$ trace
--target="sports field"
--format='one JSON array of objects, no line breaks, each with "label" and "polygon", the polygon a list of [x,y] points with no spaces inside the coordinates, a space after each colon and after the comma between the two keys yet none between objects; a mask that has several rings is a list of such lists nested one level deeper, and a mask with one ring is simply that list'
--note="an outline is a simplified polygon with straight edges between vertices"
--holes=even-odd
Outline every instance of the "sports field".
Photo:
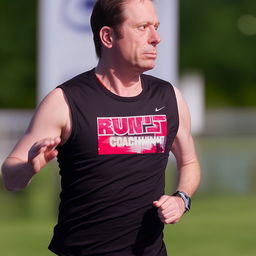
[{"label": "sports field", "polygon": [[[180,223],[174,225],[166,226],[165,235],[165,240],[168,247],[169,255],[182,256],[188,255],[195,256],[256,256],[256,198],[252,196],[218,196],[210,197],[198,197],[193,200],[193,210],[184,217]],[[8,256],[41,256],[54,255],[47,250],[48,242],[51,236],[52,228],[54,224],[54,219],[48,216],[39,218],[9,218],[0,220],[0,247],[1,255]]]},{"label": "sports field", "polygon": [[196,256],[251,256],[256,255],[256,196],[227,196],[221,195],[221,196],[197,198],[193,200],[193,210],[185,216],[180,223],[173,226],[166,226],[166,241],[169,251],[169,255],[183,256],[187,255]]},{"label": "sports field", "polygon": [[[168,248],[169,256],[256,256],[256,214],[255,171],[255,136],[254,139],[248,139],[242,143],[239,138],[235,139],[221,140],[211,139],[203,149],[205,165],[211,172],[211,176],[207,176],[204,172],[201,187],[215,187],[209,191],[199,191],[193,199],[192,210],[184,216],[178,224],[165,226],[165,240]],[[0,256],[46,256],[55,255],[46,250],[52,234],[52,230],[55,223],[55,217],[57,205],[58,185],[55,165],[49,166],[35,177],[28,189],[17,193],[12,193],[4,191],[0,183]],[[166,177],[167,193],[171,193],[170,181],[174,178],[170,176],[173,172],[169,170]],[[243,186],[236,193],[232,192],[233,186],[239,184],[239,180]],[[211,158],[222,161],[221,165],[212,165]],[[225,186],[231,190],[224,192],[223,187]],[[227,143],[229,151],[225,148]],[[239,149],[239,154],[234,151]]]}]

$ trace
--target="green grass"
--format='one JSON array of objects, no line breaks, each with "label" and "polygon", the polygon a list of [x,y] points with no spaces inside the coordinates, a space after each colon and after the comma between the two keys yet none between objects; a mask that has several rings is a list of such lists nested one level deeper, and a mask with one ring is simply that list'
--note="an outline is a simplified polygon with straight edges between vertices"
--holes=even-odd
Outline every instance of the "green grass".
[{"label": "green grass", "polygon": [[[168,250],[170,256],[256,256],[256,196],[254,192],[249,193],[242,195],[228,195],[223,192],[216,191],[214,195],[209,195],[205,193],[198,193],[193,199],[192,206],[192,210],[183,217],[180,222],[174,225],[167,225],[165,229],[165,240]],[[59,183],[55,174],[57,169],[51,165],[36,176],[29,187],[23,191],[16,193],[11,193],[1,189],[0,198],[0,255],[9,256],[53,256],[54,254],[47,249],[55,222],[55,211],[57,207],[57,197],[59,189]],[[170,194],[173,192],[175,176],[174,175],[173,165],[169,165],[166,174],[166,193]]]},{"label": "green grass", "polygon": [[165,233],[165,239],[168,247],[169,255],[181,256],[185,255],[196,256],[214,256],[218,255],[233,256],[256,256],[256,196],[216,196],[214,197],[199,197],[193,200],[193,207],[191,212],[187,213],[178,224],[166,226]]},{"label": "green grass", "polygon": [[1,230],[0,235],[0,247],[1,255],[8,256],[47,256],[54,255],[47,250],[48,243],[51,236],[52,228],[54,223],[51,219],[36,220],[32,220],[24,219],[26,220],[18,219],[14,220],[0,221]]},{"label": "green grass", "polygon": [[[167,225],[165,231],[165,240],[168,248],[169,256],[181,256],[185,255],[196,256],[254,256],[256,255],[256,200],[255,196],[218,196],[213,197],[210,196],[206,197],[196,197],[193,201],[193,207],[191,211],[183,217],[181,221],[174,225]],[[48,216],[40,218],[9,218],[0,220],[0,247],[1,255],[8,256],[49,256],[53,254],[46,249],[52,234],[52,229],[54,225],[54,218]]]}]

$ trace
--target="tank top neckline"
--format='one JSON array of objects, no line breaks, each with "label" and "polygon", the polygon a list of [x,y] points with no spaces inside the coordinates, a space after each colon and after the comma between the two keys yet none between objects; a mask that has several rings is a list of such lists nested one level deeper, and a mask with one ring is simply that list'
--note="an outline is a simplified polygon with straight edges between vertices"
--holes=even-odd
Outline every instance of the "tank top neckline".
[{"label": "tank top neckline", "polygon": [[143,79],[143,76],[141,75],[142,90],[138,95],[129,97],[125,97],[117,95],[113,93],[109,90],[100,82],[95,73],[95,69],[94,67],[91,71],[93,79],[99,90],[100,90],[108,96],[114,99],[119,101],[130,102],[134,102],[140,100],[145,94],[147,89],[147,85]]}]

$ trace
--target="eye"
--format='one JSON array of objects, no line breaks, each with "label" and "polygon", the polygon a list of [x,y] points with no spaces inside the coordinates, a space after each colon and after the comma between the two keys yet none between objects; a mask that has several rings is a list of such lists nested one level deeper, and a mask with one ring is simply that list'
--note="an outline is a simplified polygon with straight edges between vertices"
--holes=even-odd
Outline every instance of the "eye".
[{"label": "eye", "polygon": [[138,28],[138,29],[143,31],[149,26],[146,24],[141,24],[143,25],[139,25]]},{"label": "eye", "polygon": [[160,23],[158,22],[154,24],[155,31],[156,29],[157,31],[160,25]]}]

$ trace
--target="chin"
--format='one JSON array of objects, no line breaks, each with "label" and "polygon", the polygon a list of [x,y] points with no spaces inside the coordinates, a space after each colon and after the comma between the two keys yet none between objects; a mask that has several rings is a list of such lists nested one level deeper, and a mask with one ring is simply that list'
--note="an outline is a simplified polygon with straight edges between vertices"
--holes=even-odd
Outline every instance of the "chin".
[{"label": "chin", "polygon": [[153,69],[155,66],[155,62],[151,61],[150,62],[144,63],[140,66],[144,71],[143,72]]},{"label": "chin", "polygon": [[148,71],[153,69],[155,66],[155,64],[151,64],[153,65],[148,65],[144,66],[144,71]]},{"label": "chin", "polygon": [[137,71],[137,72],[141,73],[151,70],[155,67],[155,60],[144,60],[140,62],[138,62],[133,65],[134,67]]}]

